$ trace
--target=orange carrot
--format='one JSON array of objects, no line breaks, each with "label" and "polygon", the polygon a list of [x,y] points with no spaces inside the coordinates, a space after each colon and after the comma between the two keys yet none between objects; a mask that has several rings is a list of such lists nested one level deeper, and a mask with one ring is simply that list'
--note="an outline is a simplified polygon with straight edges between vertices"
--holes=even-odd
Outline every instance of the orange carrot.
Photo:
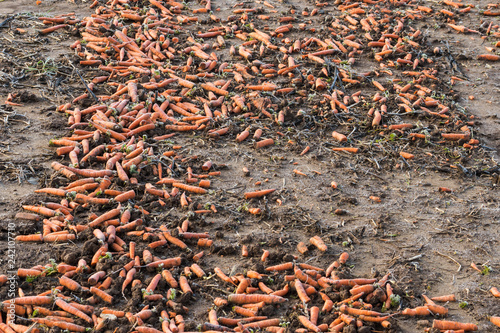
[{"label": "orange carrot", "polygon": [[304,242],[299,242],[297,245],[297,250],[302,254],[306,253],[308,251],[308,247],[307,246]]},{"label": "orange carrot", "polygon": [[426,316],[431,314],[428,307],[426,306],[420,306],[413,309],[409,308],[405,309],[401,312],[402,315],[413,316]]},{"label": "orange carrot", "polygon": [[492,287],[490,290],[491,294],[496,297],[500,297],[500,292],[496,287]]},{"label": "orange carrot", "polygon": [[56,299],[55,304],[59,307],[65,311],[74,315],[90,323],[90,324],[94,323],[90,317],[80,310],[72,306],[61,299]]},{"label": "orange carrot", "polygon": [[500,317],[492,316],[490,318],[490,322],[499,327],[500,327]]},{"label": "orange carrot", "polygon": [[261,148],[266,147],[272,145],[274,145],[274,140],[272,139],[265,139],[254,143],[254,148],[258,149]]},{"label": "orange carrot", "polygon": [[262,197],[267,195],[275,191],[275,189],[266,189],[268,190],[263,190],[252,192],[246,192],[244,195],[245,199],[248,199]]},{"label": "orange carrot", "polygon": [[82,290],[82,286],[77,282],[65,276],[61,276],[59,279],[59,283],[63,286],[73,291],[78,292]]},{"label": "orange carrot", "polygon": [[477,331],[478,327],[474,324],[470,323],[463,323],[451,321],[434,320],[432,326],[433,328],[437,328],[441,330],[458,330],[473,331]]},{"label": "orange carrot", "polygon": [[278,271],[289,270],[293,269],[293,263],[291,262],[287,262],[289,263],[280,264],[275,266],[271,266],[266,268],[266,271]]},{"label": "orange carrot", "polygon": [[299,319],[300,323],[310,331],[317,332],[317,333],[321,332],[320,328],[314,324],[306,317],[302,315],[299,315],[297,318]]},{"label": "orange carrot", "polygon": [[108,303],[112,303],[113,301],[113,297],[107,293],[99,289],[94,287],[90,287],[90,292],[96,295]]},{"label": "orange carrot", "polygon": [[200,187],[188,185],[180,183],[173,183],[172,186],[175,187],[194,193],[199,194],[206,194],[208,191],[205,189]]},{"label": "orange carrot", "polygon": [[64,330],[66,330],[74,332],[82,332],[80,333],[86,332],[86,328],[82,326],[66,322],[60,321],[56,321],[43,318],[38,318],[34,317],[36,318],[31,318],[31,320],[37,323],[45,325],[49,327],[58,327]]},{"label": "orange carrot", "polygon": [[[431,300],[441,302],[452,302],[456,301],[456,298],[454,294],[450,294],[452,295],[447,295],[435,297],[432,297]],[[500,293],[499,296],[500,298]]]},{"label": "orange carrot", "polygon": [[497,61],[499,61],[500,60],[500,56],[499,55],[489,54],[480,54],[482,55],[478,55],[477,58],[479,60]]},{"label": "orange carrot", "polygon": [[42,242],[43,240],[43,235],[41,234],[34,234],[30,235],[20,235],[15,237],[16,242],[17,241],[26,242]]},{"label": "orange carrot", "polygon": [[332,137],[338,141],[340,142],[347,141],[347,137],[344,135],[335,131],[332,132]]},{"label": "orange carrot", "polygon": [[279,296],[270,295],[248,294],[229,294],[227,300],[231,303],[242,304],[253,303],[264,302],[267,304],[273,304],[286,302],[286,299]]},{"label": "orange carrot", "polygon": [[347,252],[343,252],[340,256],[338,262],[341,264],[345,264],[349,258],[349,254]]},{"label": "orange carrot", "polygon": [[52,302],[52,298],[47,296],[27,296],[23,297],[19,297],[14,299],[14,304],[21,305],[42,305],[51,304]]},{"label": "orange carrot", "polygon": [[339,147],[337,148],[332,148],[332,151],[344,151],[352,153],[357,153],[359,150],[359,148],[347,147]]},{"label": "orange carrot", "polygon": [[414,155],[409,153],[404,152],[400,152],[400,156],[406,159],[413,159],[414,157]]},{"label": "orange carrot", "polygon": [[310,238],[310,243],[315,246],[321,251],[324,252],[328,249],[326,245],[320,237],[316,235],[315,237]]}]

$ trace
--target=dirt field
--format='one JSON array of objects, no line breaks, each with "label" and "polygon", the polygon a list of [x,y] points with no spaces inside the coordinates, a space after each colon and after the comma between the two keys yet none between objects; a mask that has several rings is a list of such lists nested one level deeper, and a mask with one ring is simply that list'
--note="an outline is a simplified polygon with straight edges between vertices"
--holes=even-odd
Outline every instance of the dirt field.
[{"label": "dirt field", "polygon": [[[214,113],[222,108],[213,103],[214,118],[198,129],[179,133],[161,126],[135,136],[146,144],[138,173],[126,170],[137,182],[124,182],[113,175],[110,190],[135,192],[135,198],[120,204],[132,212],[131,221],[141,218],[140,234],[117,233],[127,245],[134,241],[141,263],[134,278],[140,285],[121,291],[123,280],[119,273],[131,259],[113,249],[113,258],[101,258],[96,266],[71,278],[89,288],[88,277],[101,270],[114,279],[106,291],[115,298],[109,305],[86,291],[62,291],[69,299],[93,305],[98,316],[104,307],[136,314],[148,305],[157,312],[143,324],[161,331],[160,310],[182,315],[184,306],[185,331],[197,331],[197,326],[209,321],[209,310],[214,308],[219,317],[242,318],[229,307],[214,306],[214,299],[234,292],[234,287],[213,275],[216,267],[232,277],[251,271],[269,275],[250,282],[255,288],[262,280],[273,290],[283,289],[293,271],[270,273],[264,268],[292,261],[325,269],[347,251],[350,259],[337,270],[337,279],[380,278],[389,273],[389,283],[401,300],[389,310],[382,306],[383,300],[373,300],[373,310],[391,313],[389,329],[366,321],[363,328],[347,324],[342,332],[423,332],[440,315],[406,316],[395,313],[425,305],[422,294],[430,297],[455,294],[458,301],[441,304],[450,310],[445,320],[477,324],[479,332],[500,332],[488,318],[500,315],[500,299],[490,294],[491,287],[500,287],[500,168],[498,163],[500,140],[500,61],[477,60],[478,54],[500,54],[499,17],[483,13],[500,13],[500,6],[478,0],[469,13],[440,1],[400,2],[366,2],[262,1],[211,1],[213,14],[192,11],[205,6],[206,2],[190,1],[182,3],[181,15],[200,18],[197,23],[185,21],[171,4],[160,1],[173,12],[174,24],[164,26],[176,56],[142,66],[149,74],[130,71],[93,86],[98,103],[89,95],[74,103],[74,99],[88,91],[77,74],[89,85],[94,78],[111,74],[97,65],[82,66],[79,61],[100,59],[103,65],[115,66],[113,49],[97,53],[81,33],[99,31],[80,23],[97,10],[88,8],[93,1],[42,0],[39,5],[27,0],[4,0],[0,5],[0,232],[1,274],[7,274],[9,223],[15,223],[15,236],[42,233],[44,216],[38,221],[15,218],[24,205],[58,204],[62,198],[33,191],[44,188],[62,188],[72,182],[51,168],[52,161],[70,165],[68,154],[59,156],[49,140],[76,135],[74,129],[100,132],[91,126],[72,127],[60,106],[70,103],[69,111],[111,104],[118,85],[137,78],[138,103],[147,109],[167,89],[173,89],[170,104],[192,103],[205,116],[204,101],[216,101],[200,83],[233,79],[223,100],[230,110],[219,117]],[[89,263],[101,245],[90,227],[68,242],[15,242],[15,269],[49,265],[50,259],[76,266],[82,257]],[[210,188],[205,195],[185,193],[191,201],[183,208],[181,194],[164,199],[146,191],[146,184],[159,181],[157,163],[163,165],[164,177],[183,178],[209,173],[201,167],[207,161],[213,162]],[[144,300],[142,291],[160,270],[144,269],[143,252],[148,249],[160,259],[180,257],[183,264],[170,270],[176,279],[187,275],[193,294],[182,291],[171,297],[171,287],[162,278],[155,292],[167,298],[155,301]],[[260,307],[257,315],[280,319],[280,326],[290,332],[304,327],[297,316],[307,315],[312,306],[323,307],[324,300],[318,293],[310,295],[312,301],[304,306],[293,287],[284,304]],[[200,59],[195,51],[183,49],[207,42],[206,54],[216,53],[218,63],[213,77],[201,78],[194,89],[186,93],[178,82],[148,90],[147,84],[170,79],[167,68],[180,77],[207,72],[200,65],[214,58]],[[76,202],[64,230],[87,223],[118,205],[81,204]],[[34,279],[18,278],[17,285],[29,297],[59,286],[60,272]],[[336,319],[340,301],[350,296],[347,289],[319,288],[334,300],[334,311],[322,312],[316,325],[329,324]],[[72,12],[78,22],[50,34],[38,34],[46,26],[39,17],[56,17]],[[171,244],[152,249],[148,245],[158,239],[160,224],[188,244],[185,250]],[[105,321],[99,331],[129,333],[143,326],[125,318]],[[336,43],[327,47],[310,39],[343,41],[348,51],[317,56],[328,60],[321,64],[306,54],[337,48]],[[203,249],[177,229],[188,219],[190,232],[208,234],[214,245]],[[292,23],[292,30],[271,38],[276,49],[250,35],[257,28],[270,34],[278,27]],[[410,101],[411,113],[400,105],[407,96],[396,87],[409,84],[414,97],[423,92],[420,104]],[[162,11],[145,0],[131,1],[142,16]],[[396,48],[397,39],[381,38],[382,46],[368,46],[367,32],[378,42],[381,34],[399,34],[404,41]],[[263,129],[262,139],[273,138],[273,145],[256,150],[253,136],[256,129]],[[126,140],[113,140],[102,131],[100,141],[91,142],[90,150],[104,143],[109,150]],[[111,155],[92,160],[80,169],[103,170]],[[196,36],[216,26],[227,28],[221,39]],[[382,23],[371,31],[362,30],[360,21],[371,15]],[[243,193],[274,188],[274,192],[263,197],[246,200]],[[207,273],[203,279],[184,269],[196,262]],[[387,42],[394,49],[379,62],[374,57]],[[254,91],[247,87],[268,82],[276,87],[270,91]],[[319,235],[328,248],[322,252],[308,242]],[[114,36],[115,22],[107,21],[109,31],[101,25],[103,36]],[[239,144],[234,138],[249,127],[250,137]],[[8,284],[0,287],[1,301],[10,299]],[[279,70],[291,66],[286,54],[301,66],[279,74]],[[17,317],[16,324],[31,326],[28,314]],[[442,133],[466,135],[459,141],[446,140]],[[251,41],[246,48],[252,54],[246,60],[238,46]],[[356,153],[331,150],[340,147],[360,148]],[[472,31],[459,33],[448,24],[463,26]],[[263,76],[264,62],[277,71]],[[347,140],[334,140],[332,130],[344,134]],[[160,141],[152,138],[173,132],[177,135]],[[349,38],[363,46],[358,50],[344,41]],[[300,49],[287,53],[297,39],[302,42]],[[81,40],[81,55],[69,46]],[[297,249],[299,241],[309,246],[303,255]],[[121,16],[119,23],[132,28],[132,21]],[[411,123],[410,128],[392,129],[391,125]],[[214,135],[209,131],[228,128],[227,134]],[[380,111],[382,121],[375,125],[373,114]],[[339,91],[336,111],[331,107],[335,93]],[[82,121],[96,121],[92,114],[82,116]],[[78,318],[76,323],[89,328],[94,326]],[[225,62],[231,65],[226,73],[218,67]],[[131,99],[130,90],[115,100]],[[171,193],[172,185],[154,185]],[[260,208],[261,214],[249,214],[248,208]],[[249,257],[242,257],[242,246],[248,246]],[[266,262],[261,262],[262,251],[270,251]],[[246,98],[241,109],[234,96]],[[176,308],[165,303],[169,297],[177,303]],[[174,125],[169,114],[163,125]],[[248,69],[240,71],[236,64],[245,64]],[[162,153],[174,151],[178,159]],[[197,261],[193,256],[203,251],[204,255]],[[417,6],[432,8],[428,14]],[[405,23],[397,32],[397,21]],[[16,94],[9,105],[8,94]],[[97,7],[110,5],[100,0]],[[294,17],[289,23],[280,17]],[[386,87],[383,92],[373,81]],[[422,59],[414,69],[414,59]],[[281,94],[279,89],[294,87]],[[260,98],[261,107],[252,103]],[[425,134],[423,139],[410,134]]]}]

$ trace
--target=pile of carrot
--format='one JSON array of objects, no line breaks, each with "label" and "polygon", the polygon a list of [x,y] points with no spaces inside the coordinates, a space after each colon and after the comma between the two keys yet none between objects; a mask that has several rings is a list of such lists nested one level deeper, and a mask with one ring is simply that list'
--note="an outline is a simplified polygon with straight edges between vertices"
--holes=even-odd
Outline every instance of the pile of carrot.
[{"label": "pile of carrot", "polygon": [[[80,20],[71,14],[39,18],[48,26],[41,35],[74,28],[82,38],[71,45],[82,67],[92,67],[95,74],[82,94],[57,108],[68,117],[68,135],[50,141],[60,159],[51,165],[64,184],[37,190],[43,201],[36,205],[24,205],[17,218],[40,222],[41,229],[17,237],[18,242],[94,242],[95,251],[73,262],[56,262],[18,270],[18,277],[31,282],[50,276],[55,285],[39,295],[26,296],[21,288],[18,297],[1,303],[4,313],[12,302],[18,319],[0,325],[0,333],[25,333],[31,323],[77,332],[107,330],[113,320],[140,333],[183,333],[190,313],[185,299],[198,299],[202,282],[216,276],[219,285],[232,291],[215,298],[201,330],[208,332],[246,332],[256,329],[284,333],[290,319],[296,332],[342,332],[344,327],[390,329],[396,316],[447,316],[448,309],[434,302],[455,300],[451,298],[424,298],[426,305],[403,309],[389,274],[379,278],[348,278],[343,275],[350,255],[343,253],[325,269],[297,261],[268,265],[269,251],[265,250],[259,258],[267,266],[264,271],[228,272],[203,264],[214,243],[214,236],[192,226],[194,218],[215,213],[221,208],[209,202],[224,165],[192,155],[189,148],[174,143],[178,137],[201,136],[212,142],[231,139],[240,145],[250,141],[257,152],[284,142],[286,126],[313,120],[331,129],[332,154],[357,154],[365,150],[351,134],[360,126],[374,139],[396,136],[411,143],[394,155],[403,162],[423,158],[427,143],[461,146],[472,151],[480,146],[471,129],[475,122],[435,89],[441,80],[439,53],[420,53],[426,46],[423,32],[413,27],[410,20],[420,20],[433,13],[433,8],[391,1],[390,9],[384,7],[389,1],[316,3],[316,9],[281,17],[276,28],[261,27],[275,11],[270,3],[258,8],[235,7],[231,16],[222,18],[211,0],[203,1],[202,8],[191,8],[174,0],[94,1],[91,5],[95,13]],[[326,6],[338,13],[320,38],[307,20]],[[311,250],[332,254],[319,235],[297,245],[297,250],[303,257]],[[355,66],[361,54],[371,52],[378,67],[367,73],[358,73]],[[432,327],[443,330],[477,330],[476,325],[436,320]],[[264,315],[267,306],[293,308],[297,314],[290,318]],[[274,195],[275,188],[245,192],[240,199],[253,200]],[[189,212],[184,221],[170,221],[160,214],[170,209]],[[125,310],[129,297],[146,304],[135,311]],[[476,31],[450,23],[450,27],[464,34]],[[295,39],[286,33],[295,30],[303,31],[304,38]],[[257,256],[242,245],[242,257]],[[213,23],[214,27],[201,29],[200,21]],[[303,142],[302,155],[314,149]],[[248,213],[261,214],[261,208],[248,208]],[[491,54],[478,59],[494,60]],[[293,171],[298,175],[308,176],[300,170]],[[430,135],[428,126],[438,129]],[[406,8],[404,16],[397,8]],[[451,84],[461,80],[452,77]]]}]

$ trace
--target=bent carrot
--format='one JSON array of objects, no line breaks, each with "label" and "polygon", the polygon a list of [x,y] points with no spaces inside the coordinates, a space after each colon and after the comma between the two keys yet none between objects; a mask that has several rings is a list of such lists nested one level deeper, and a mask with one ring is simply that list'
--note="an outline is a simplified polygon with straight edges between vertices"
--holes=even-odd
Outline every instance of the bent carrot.
[{"label": "bent carrot", "polygon": [[328,248],[324,242],[320,237],[316,235],[317,236],[313,236],[315,237],[310,238],[310,243],[318,248],[320,251],[325,252]]}]

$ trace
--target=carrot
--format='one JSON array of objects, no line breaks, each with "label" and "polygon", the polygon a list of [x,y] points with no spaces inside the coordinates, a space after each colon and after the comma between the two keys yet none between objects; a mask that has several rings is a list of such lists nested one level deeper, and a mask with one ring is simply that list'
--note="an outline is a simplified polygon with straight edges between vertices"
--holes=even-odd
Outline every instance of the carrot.
[{"label": "carrot", "polygon": [[106,302],[108,303],[112,303],[113,301],[113,297],[105,292],[99,289],[94,287],[90,287],[90,292],[94,294],[102,299]]},{"label": "carrot", "polygon": [[21,278],[25,278],[29,276],[38,276],[43,274],[44,273],[40,270],[32,269],[27,269],[19,268],[17,271],[17,276],[19,276]]},{"label": "carrot", "polygon": [[172,186],[175,187],[179,188],[183,190],[198,194],[206,194],[208,191],[205,189],[200,187],[188,185],[180,183],[173,183]]},{"label": "carrot", "polygon": [[89,227],[94,228],[96,227],[105,221],[109,220],[119,215],[121,211],[121,208],[115,208],[105,213],[98,217],[88,224]]},{"label": "carrot", "polygon": [[261,148],[266,147],[272,145],[274,145],[274,140],[272,139],[265,139],[260,141],[259,141],[254,144],[254,148],[258,149]]},{"label": "carrot", "polygon": [[122,284],[122,293],[123,293],[127,286],[131,283],[136,272],[136,268],[131,268],[127,273],[124,280]]},{"label": "carrot", "polygon": [[229,294],[227,300],[231,303],[242,304],[253,303],[264,302],[267,304],[273,304],[282,303],[288,300],[279,296],[269,295],[247,294]]},{"label": "carrot", "polygon": [[[244,324],[244,328],[265,328],[271,326],[278,326],[281,320],[280,318],[275,318],[277,319],[267,319],[250,323]],[[259,317],[254,317],[257,318]]]},{"label": "carrot", "polygon": [[310,243],[315,246],[321,251],[324,252],[328,249],[326,245],[323,241],[319,236],[315,236],[311,238],[310,239]]},{"label": "carrot", "polygon": [[405,309],[401,312],[402,315],[413,316],[426,316],[431,314],[428,307],[426,306],[421,306],[413,309],[409,308]]},{"label": "carrot", "polygon": [[215,267],[214,270],[215,274],[222,280],[225,282],[235,285],[231,278],[230,278],[226,275],[224,273],[219,267]]},{"label": "carrot", "polygon": [[341,264],[345,264],[349,258],[349,254],[347,252],[343,252],[340,256],[338,262]]},{"label": "carrot", "polygon": [[444,316],[448,314],[448,309],[442,306],[433,304],[428,304],[426,305],[429,310],[435,314],[439,314]]},{"label": "carrot", "polygon": [[[434,297],[431,298],[432,301],[445,302],[452,302],[456,301],[456,298],[454,294],[450,294],[452,295],[446,295],[442,296]],[[500,298],[500,293],[499,296]]]},{"label": "carrot", "polygon": [[193,293],[188,281],[186,277],[184,276],[180,276],[179,279],[179,284],[181,289],[183,293],[188,293],[192,294]]},{"label": "carrot", "polygon": [[51,304],[52,302],[52,298],[47,296],[27,296],[23,297],[19,297],[14,299],[14,304],[21,305],[42,305]]},{"label": "carrot", "polygon": [[433,328],[437,328],[441,330],[456,330],[473,331],[477,331],[478,327],[474,324],[470,323],[463,323],[451,321],[434,320],[432,326]]},{"label": "carrot", "polygon": [[332,148],[332,151],[344,151],[352,153],[357,153],[359,150],[359,148],[347,147],[338,147],[336,148]]},{"label": "carrot", "polygon": [[39,33],[43,35],[46,34],[53,32],[60,29],[68,27],[68,24],[59,24],[61,25],[56,25],[39,31]]},{"label": "carrot", "polygon": [[490,290],[491,294],[496,297],[500,297],[500,292],[496,287],[492,287]]},{"label": "carrot", "polygon": [[491,316],[490,318],[490,322],[499,327],[500,327],[500,317]]},{"label": "carrot", "polygon": [[102,271],[99,271],[91,275],[88,279],[88,283],[91,285],[95,285],[101,279],[106,275],[106,272]]},{"label": "carrot", "polygon": [[15,237],[16,242],[17,241],[26,242],[42,242],[43,240],[43,235],[41,234],[34,234],[30,235],[20,235]]},{"label": "carrot", "polygon": [[65,311],[74,315],[92,324],[93,322],[91,318],[83,312],[76,308],[70,305],[63,300],[59,298],[60,299],[56,299],[55,304],[59,307]]},{"label": "carrot", "polygon": [[307,294],[304,288],[304,287],[299,279],[295,279],[294,284],[294,286],[299,297],[303,303],[309,303],[311,300]]},{"label": "carrot", "polygon": [[36,318],[31,318],[31,320],[37,323],[45,325],[49,327],[58,327],[64,330],[66,330],[74,332],[82,332],[80,333],[86,332],[86,328],[82,326],[66,322],[58,321],[51,320],[43,318],[38,318],[34,317]]},{"label": "carrot", "polygon": [[45,207],[39,206],[23,205],[22,208],[26,210],[31,211],[40,215],[42,215],[48,217],[52,217],[57,215],[57,212],[51,209]]},{"label": "carrot", "polygon": [[246,192],[244,195],[245,199],[248,199],[262,197],[267,195],[275,191],[275,189],[266,189],[268,190],[263,190],[252,192]]},{"label": "carrot", "polygon": [[470,136],[470,134],[464,134],[458,133],[460,134],[452,133],[441,133],[441,136],[446,140],[455,141],[464,140],[468,140]]},{"label": "carrot", "polygon": [[59,279],[59,283],[63,286],[73,291],[78,292],[82,290],[82,286],[80,284],[73,280],[65,276],[61,276]]},{"label": "carrot", "polygon": [[414,155],[409,153],[404,152],[400,152],[400,156],[406,159],[413,159],[414,157]]},{"label": "carrot", "polygon": [[221,89],[217,88],[214,86],[207,84],[203,83],[199,85],[206,90],[211,91],[219,95],[225,96],[230,93],[229,92]]},{"label": "carrot", "polygon": [[338,141],[340,142],[347,141],[347,137],[344,135],[335,131],[332,132],[332,137]]},{"label": "carrot", "polygon": [[43,193],[50,194],[52,195],[65,197],[67,193],[67,191],[62,189],[52,188],[43,188],[45,189],[41,189],[35,190],[35,193]]},{"label": "carrot", "polygon": [[379,316],[383,316],[384,314],[378,312],[367,310],[362,310],[354,308],[348,307],[348,306],[344,304],[340,306],[339,310],[342,312],[353,315],[360,316],[358,315],[371,316],[375,316],[375,317]]},{"label": "carrot", "polygon": [[302,315],[299,315],[297,318],[299,319],[300,323],[310,331],[317,332],[321,332],[320,328],[314,324],[306,317]]},{"label": "carrot", "polygon": [[174,258],[170,258],[166,259],[158,260],[146,265],[146,267],[151,268],[155,268],[161,265],[165,269],[172,268],[170,267],[180,266],[181,262],[181,258],[180,257],[176,257]]},{"label": "carrot", "polygon": [[144,326],[137,326],[136,329],[139,333],[163,333],[163,332],[153,328]]},{"label": "carrot", "polygon": [[293,269],[293,264],[292,262],[288,262],[288,263],[281,264],[273,266],[268,267],[267,266],[266,271],[278,271],[289,270]]},{"label": "carrot", "polygon": [[482,55],[478,55],[477,58],[479,60],[497,61],[499,61],[500,60],[500,56],[499,55],[489,54],[480,54]]},{"label": "carrot", "polygon": [[302,254],[306,253],[308,251],[308,247],[307,246],[304,242],[299,242],[297,245],[297,250]]}]

